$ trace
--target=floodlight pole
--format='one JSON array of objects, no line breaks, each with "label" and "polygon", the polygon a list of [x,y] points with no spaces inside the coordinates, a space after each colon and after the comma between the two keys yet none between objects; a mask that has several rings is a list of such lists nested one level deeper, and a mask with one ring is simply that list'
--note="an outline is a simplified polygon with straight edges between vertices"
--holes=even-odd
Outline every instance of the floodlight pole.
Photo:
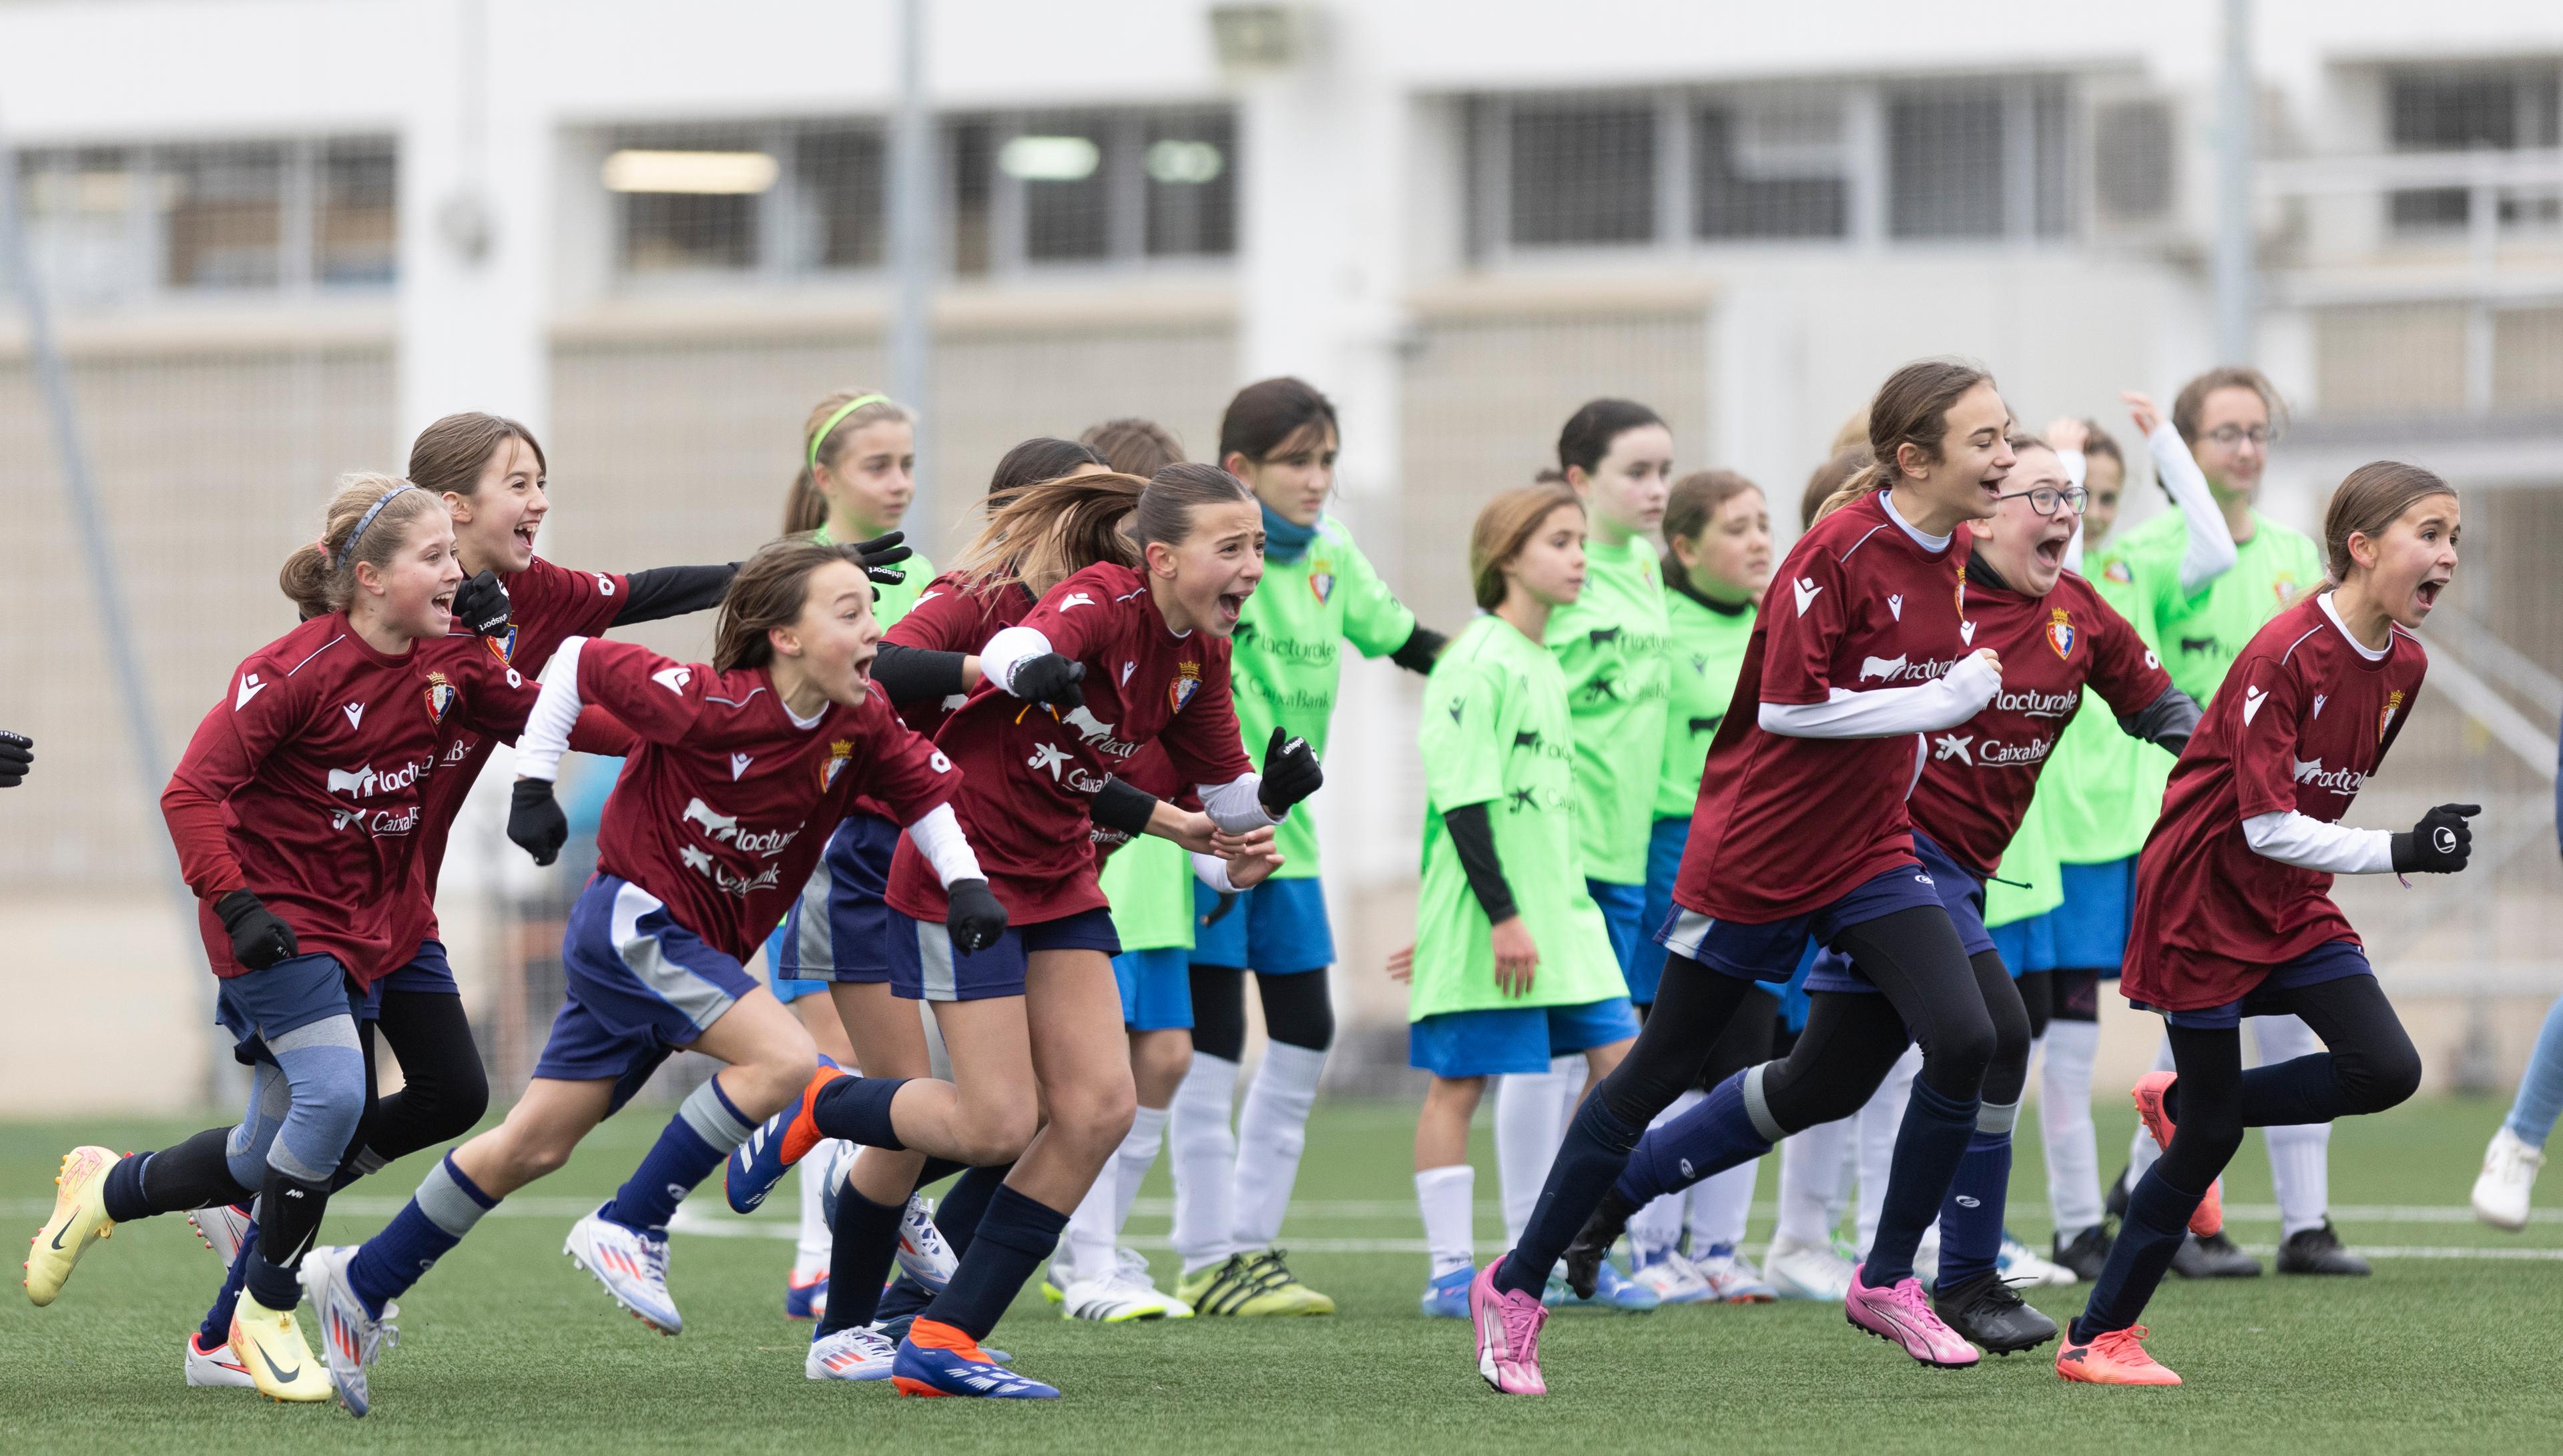
[{"label": "floodlight pole", "polygon": [[2216,363],[2234,365],[2250,364],[2254,354],[2255,317],[2253,157],[2257,103],[2251,45],[2252,0],[2224,0],[2223,60],[2217,113],[2216,221],[2213,258]]},{"label": "floodlight pole", "polygon": [[936,263],[933,172],[933,123],[928,99],[925,61],[925,0],[897,0],[897,89],[890,126],[887,165],[887,252],[894,291],[887,347],[890,394],[918,414],[927,435],[931,425],[931,304]]}]

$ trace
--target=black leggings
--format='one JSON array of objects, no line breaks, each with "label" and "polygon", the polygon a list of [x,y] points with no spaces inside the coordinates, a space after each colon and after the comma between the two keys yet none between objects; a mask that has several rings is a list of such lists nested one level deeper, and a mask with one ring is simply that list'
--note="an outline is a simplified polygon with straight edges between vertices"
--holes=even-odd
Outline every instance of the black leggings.
[{"label": "black leggings", "polygon": [[[1809,1022],[1788,1057],[1763,1074],[1762,1089],[1772,1119],[1791,1132],[1852,1116],[1866,1105],[1911,1040],[1921,1042],[1924,1060],[1918,1079],[1953,1101],[2017,1104],[2025,1084],[2030,1038],[2027,1011],[2000,958],[1991,953],[1960,959],[1961,973],[1946,958],[1958,949],[1954,929],[1938,912],[1909,911],[1852,928],[1842,939],[1879,994],[1821,992],[1812,994]],[[1925,922],[1936,913],[1947,946],[1932,948],[1930,937],[1894,925],[1907,914]],[[1904,946],[1901,956],[1884,953],[1880,943]]]},{"label": "black leggings", "polygon": [[[1326,970],[1282,975],[1255,973],[1267,1033],[1276,1042],[1321,1052],[1330,1048],[1335,1029]],[[1243,970],[1197,964],[1189,969],[1194,1017],[1193,1042],[1196,1051],[1233,1062],[1241,1059],[1247,1035]]]},{"label": "black leggings", "polygon": [[[1749,1003],[1729,1018],[1711,1045],[1708,1056],[1693,1084],[1693,1090],[1705,1091],[1734,1074],[1772,1058],[1782,1027],[1780,1015],[1755,1016]],[[1637,1005],[1642,1027],[1653,1011],[1653,1002]]]},{"label": "black leggings", "polygon": [[2340,1117],[2380,1112],[2404,1102],[2419,1089],[2422,1061],[2373,975],[2359,975],[2263,996],[2302,1018],[2323,1042],[2325,1051],[2245,1071],[2241,1064],[2240,1028],[2168,1028],[2178,1074],[2164,1108],[2176,1123],[2175,1136],[2157,1166],[2166,1182],[2178,1189],[2204,1191],[2238,1152],[2246,1128],[2329,1122]]},{"label": "black leggings", "polygon": [[383,996],[376,1029],[401,1067],[405,1086],[377,1103],[358,1132],[355,1150],[387,1162],[457,1139],[472,1130],[487,1112],[491,1093],[481,1055],[459,996],[440,992],[386,992]]},{"label": "black leggings", "polygon": [[2025,972],[2016,978],[2016,986],[2028,1017],[2030,1040],[2035,1041],[2044,1035],[2054,1014],[2055,972]]},{"label": "black leggings", "polygon": [[[2098,1020],[2099,989],[2102,971],[2094,968],[2060,968],[2051,973],[2050,1000],[2053,1020],[2092,1023]],[[2115,975],[2115,968],[2109,968],[2110,974]]]}]

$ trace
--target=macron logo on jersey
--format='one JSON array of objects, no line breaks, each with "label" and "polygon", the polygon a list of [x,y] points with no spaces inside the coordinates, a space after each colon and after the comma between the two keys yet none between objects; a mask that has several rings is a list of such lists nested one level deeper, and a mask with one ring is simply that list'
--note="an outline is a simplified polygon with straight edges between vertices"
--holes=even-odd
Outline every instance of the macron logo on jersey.
[{"label": "macron logo on jersey", "polygon": [[352,729],[359,729],[366,704],[358,702],[343,704],[341,710],[347,718]]},{"label": "macron logo on jersey", "polygon": [[744,753],[732,753],[729,760],[734,782],[738,781],[752,762],[752,756]]},{"label": "macron logo on jersey", "polygon": [[2312,716],[2318,719],[2327,701],[2327,694],[2316,694],[2313,700],[2312,709]]},{"label": "macron logo on jersey", "polygon": [[2252,723],[2267,695],[2266,690],[2247,685],[2242,712],[2244,721],[2247,726]]},{"label": "macron logo on jersey", "polygon": [[1976,624],[1971,621],[1962,621],[1961,626],[1962,644],[1971,646]]},{"label": "macron logo on jersey", "polygon": [[257,673],[244,673],[238,687],[235,704],[236,712],[243,708],[256,695],[270,685],[262,681]]},{"label": "macron logo on jersey", "polygon": [[690,679],[690,669],[683,666],[675,666],[652,673],[652,678],[673,693],[682,696]]},{"label": "macron logo on jersey", "polygon": [[1904,599],[1900,594],[1890,595],[1887,599],[1891,615],[1895,621],[1900,622],[1901,610]]},{"label": "macron logo on jersey", "polygon": [[1812,578],[1803,578],[1792,584],[1798,614],[1803,617],[1811,604],[1823,589],[1814,582]]},{"label": "macron logo on jersey", "polygon": [[2321,789],[2345,797],[2355,796],[2363,787],[2365,776],[2352,769],[2326,770],[2318,757],[2312,761],[2292,760],[2292,773],[2294,781],[2301,786]]}]

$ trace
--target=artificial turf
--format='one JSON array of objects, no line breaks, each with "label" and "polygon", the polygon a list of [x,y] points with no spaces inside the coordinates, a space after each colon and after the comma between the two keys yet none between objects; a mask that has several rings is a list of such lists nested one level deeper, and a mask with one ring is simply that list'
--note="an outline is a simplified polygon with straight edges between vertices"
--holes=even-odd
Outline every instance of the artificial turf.
[{"label": "artificial turf", "polygon": [[[2067,1386],[2053,1374],[2050,1349],[1958,1372],[1929,1371],[1846,1326],[1838,1308],[1801,1304],[1674,1309],[1643,1316],[1561,1311],[1544,1339],[1549,1398],[1495,1397],[1475,1374],[1466,1325],[1416,1314],[1425,1261],[1413,1245],[1409,1108],[1364,1102],[1320,1106],[1285,1240],[1294,1269],[1339,1302],[1338,1317],[1284,1322],[1214,1320],[1107,1328],[1063,1323],[1029,1290],[991,1342],[1067,1395],[1054,1403],[905,1400],[885,1384],[816,1383],[800,1373],[807,1329],[779,1316],[788,1241],[679,1233],[671,1266],[688,1333],[662,1339],[623,1315],[559,1251],[580,1201],[601,1199],[629,1169],[664,1114],[642,1107],[607,1125],[565,1170],[491,1219],[403,1303],[402,1344],[374,1370],[374,1414],[356,1422],[332,1405],[278,1407],[245,1390],[190,1390],[181,1383],[180,1346],[220,1273],[182,1218],[131,1225],[93,1249],[54,1308],[0,1300],[0,1448],[15,1452],[476,1452],[982,1451],[1150,1453],[1509,1451],[1934,1452],[2499,1452],[2563,1450],[2563,1220],[2504,1236],[2464,1219],[2461,1208],[2498,1106],[2436,1100],[2341,1126],[2333,1143],[2332,1197],[2352,1246],[2420,1251],[2547,1251],[2543,1257],[2380,1257],[2372,1280],[2279,1278],[2168,1286],[2147,1316],[2155,1353],[2190,1382],[2170,1391]],[[31,1231],[49,1208],[54,1162],[76,1141],[151,1147],[193,1124],[0,1124],[0,1212]],[[323,1238],[350,1241],[377,1228],[425,1166],[414,1159],[343,1194]],[[2047,1200],[2027,1120],[2014,1184],[2015,1229],[2043,1245]],[[2254,1137],[2229,1178],[2228,1204],[2267,1204],[2267,1166]],[[1163,1205],[1150,1201],[1132,1224],[1170,1286]],[[1491,1153],[1480,1139],[1479,1237],[1498,1239]],[[2116,1167],[2128,1120],[2102,1113],[2103,1174]],[[2038,1290],[2033,1301],[2061,1321],[2080,1306],[2081,1290]],[[2232,1230],[2248,1247],[2275,1242],[2272,1222],[2238,1216]],[[794,1206],[786,1188],[758,1229]]]}]

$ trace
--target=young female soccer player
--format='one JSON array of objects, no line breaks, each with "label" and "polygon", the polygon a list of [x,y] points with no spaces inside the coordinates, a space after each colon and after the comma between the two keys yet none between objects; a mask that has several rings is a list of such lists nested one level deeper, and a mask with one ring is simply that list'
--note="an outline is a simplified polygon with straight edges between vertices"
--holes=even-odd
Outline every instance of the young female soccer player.
[{"label": "young female soccer player", "polygon": [[[1793,549],[1759,613],[1732,706],[1711,744],[1692,831],[1673,897],[1680,912],[1661,934],[1671,952],[1649,1021],[1627,1059],[1586,1098],[1566,1135],[1525,1237],[1471,1286],[1479,1370],[1498,1390],[1538,1392],[1539,1291],[1652,1119],[1694,1080],[1709,1048],[1761,980],[1787,980],[1809,935],[1848,953],[1927,1048],[1877,1236],[1846,1303],[1850,1318],[1931,1364],[1971,1364],[1976,1354],[1933,1316],[1909,1270],[1913,1248],[1940,1205],[1972,1131],[1995,1032],[1958,935],[1914,855],[1904,798],[1921,756],[1916,734],[1946,730],[1975,715],[2001,686],[1996,654],[1968,645],[1959,526],[1990,515],[2013,464],[2008,410],[1984,371],[1951,361],[1922,361],[1891,374],[1871,407],[1873,464]],[[1788,1132],[1849,1113],[1830,1109],[1837,1022],[1855,999],[1830,997],[1835,1011],[1811,1023],[1778,1079],[1759,1069],[1724,1080],[1702,1105],[1757,1155]]]},{"label": "young female soccer player", "polygon": [[729,1065],[690,1095],[618,1193],[572,1227],[565,1251],[635,1317],[670,1335],[684,1327],[666,1284],[667,1223],[679,1199],[809,1079],[816,1051],[797,1021],[740,968],[819,856],[827,832],[863,794],[893,807],[949,891],[948,932],[964,948],[993,942],[1005,923],[947,803],[959,777],[948,760],[902,726],[868,681],[880,631],[871,618],[871,587],[855,549],[786,541],[764,547],[737,573],[723,602],[712,664],[678,664],[634,645],[576,637],[563,643],[521,742],[508,835],[547,864],[568,832],[550,788],[569,725],[585,702],[606,706],[640,738],[599,828],[599,870],[572,910],[562,950],[570,991],[527,1091],[502,1124],[449,1154],[394,1222],[359,1249],[331,1250],[310,1282],[342,1403],[361,1415],[385,1307],[458,1242],[500,1197],[557,1169],[585,1135],[620,1107],[674,1048],[696,1049]]},{"label": "young female soccer player", "polygon": [[[1935,1308],[1949,1329],[1990,1351],[2003,1354],[2040,1345],[2057,1334],[2054,1323],[2022,1302],[1999,1269],[2013,1128],[2027,1074],[2031,1040],[2028,1012],[1983,921],[1986,885],[2006,857],[2059,733],[2088,684],[2127,734],[2179,751],[2199,719],[2197,705],[2175,688],[2133,629],[2063,565],[2082,494],[2054,451],[2033,437],[2016,437],[2010,485],[1989,525],[1977,527],[1969,562],[1966,632],[2005,662],[2005,685],[1989,705],[1964,723],[1934,734],[1910,799],[1913,846],[1966,950],[1995,1035],[1973,1131],[1942,1207]],[[1837,950],[1821,957],[1808,985],[1817,1007],[1809,1023],[1838,1042],[1830,1051],[1839,1107],[1854,1111],[1904,1052],[1907,1030]],[[1702,1110],[1649,1133],[1568,1256],[1569,1279],[1617,1235],[1620,1222],[1648,1199],[1718,1172],[1743,1142]],[[1791,1076],[1799,1051],[1763,1078],[1766,1088]]]},{"label": "young female soccer player", "polygon": [[[2453,487],[2419,466],[2377,461],[2349,473],[2324,513],[2327,588],[2276,616],[2245,644],[2172,776],[2166,808],[2142,854],[2122,992],[2134,1005],[2163,1013],[2177,1066],[2137,1082],[2137,1110],[2165,1152],[2131,1190],[2126,1218],[2091,1296],[2057,1358],[2065,1379],[2113,1384],[2178,1384],[2179,1376],[2149,1358],[2138,1318],[2247,1127],[2320,1123],[2397,1106],[2418,1088],[2422,1063],[2371,971],[2356,933],[2327,894],[2335,874],[2459,872],[2469,858],[2471,805],[2439,805],[2404,833],[2346,828],[2338,822],[2409,721],[2426,669],[2426,654],[2414,635],[2455,575],[2462,514]],[[2300,1015],[2327,1049],[2243,1070],[2239,1026],[2245,1013]]]},{"label": "young female soccer player", "polygon": [[1475,598],[1482,612],[1445,652],[1428,680],[1419,738],[1428,786],[1423,879],[1411,973],[1409,1063],[1434,1075],[1417,1123],[1415,1184],[1434,1267],[1421,1303],[1425,1314],[1465,1317],[1475,1271],[1469,1128],[1488,1076],[1546,1069],[1557,1050],[1588,1056],[1598,1080],[1617,1065],[1638,1030],[1607,925],[1586,887],[1572,821],[1576,805],[1574,732],[1564,674],[1546,649],[1554,614],[1586,590],[1585,509],[1563,485],[1535,485],[1500,493],[1481,510],[1471,535],[1470,560]]},{"label": "young female soccer player", "polygon": [[[1184,1267],[1176,1295],[1202,1315],[1330,1315],[1334,1302],[1292,1275],[1277,1242],[1304,1146],[1305,1124],[1335,1027],[1326,974],[1335,957],[1320,880],[1315,827],[1304,814],[1282,822],[1276,840],[1282,862],[1273,879],[1223,906],[1205,885],[1194,890],[1201,925],[1192,954],[1193,1061],[1174,1103],[1171,1128],[1177,1208],[1172,1239]],[[1232,399],[1220,423],[1219,460],[1252,490],[1266,532],[1266,581],[1246,603],[1233,658],[1239,720],[1250,751],[1280,730],[1322,754],[1337,693],[1343,645],[1422,674],[1446,641],[1395,598],[1339,520],[1326,513],[1340,438],[1334,405],[1299,379],[1283,377],[1252,383]],[[1246,1037],[1243,973],[1252,968],[1270,1039],[1233,1134],[1229,1114]]]}]

